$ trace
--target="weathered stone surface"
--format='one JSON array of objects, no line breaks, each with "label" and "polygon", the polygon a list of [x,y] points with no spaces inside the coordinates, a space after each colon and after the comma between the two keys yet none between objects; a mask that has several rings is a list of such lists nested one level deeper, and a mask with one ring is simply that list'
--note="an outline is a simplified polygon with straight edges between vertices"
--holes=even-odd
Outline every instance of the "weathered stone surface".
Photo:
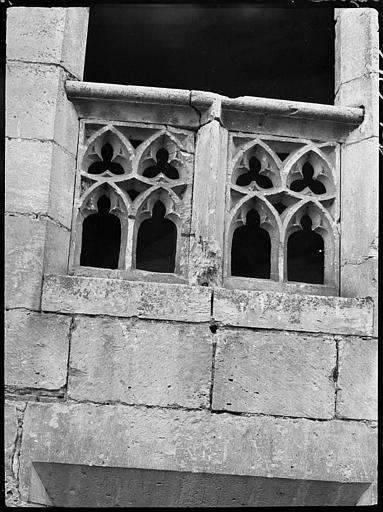
[{"label": "weathered stone surface", "polygon": [[335,60],[335,75],[336,91],[340,84],[344,83],[366,74],[378,71],[379,63],[378,12],[375,8],[359,8],[339,9],[336,15],[336,24],[335,29],[336,33]]},{"label": "weathered stone surface", "polygon": [[88,314],[99,314],[124,317],[137,316],[141,318],[185,321],[192,322],[202,322],[210,320],[211,294],[211,289],[204,287],[159,283],[134,282],[73,276],[55,276],[51,275],[44,278],[42,309],[46,311],[79,313]]},{"label": "weathered stone surface", "polygon": [[5,233],[6,237],[5,246],[5,308],[23,307],[31,309],[39,309],[41,297],[42,277],[44,256],[45,222],[25,217],[21,217],[7,216],[5,223]]},{"label": "weathered stone surface", "polygon": [[12,7],[7,10],[7,59],[62,65],[65,69],[78,78],[82,80],[85,52],[89,8],[55,8],[33,7]]},{"label": "weathered stone surface", "polygon": [[377,339],[366,339],[354,337],[346,337],[339,340],[339,372],[338,383],[337,404],[336,408],[338,416],[357,419],[364,419],[377,420],[377,376],[378,352]]},{"label": "weathered stone surface", "polygon": [[373,302],[370,298],[356,299],[336,297],[330,297],[264,292],[227,290],[222,288],[216,288],[214,294],[213,315],[214,319],[226,325],[273,329],[342,334],[352,334],[371,335],[373,324]]},{"label": "weathered stone surface", "polygon": [[18,418],[16,406],[18,404],[15,402],[5,401],[4,406],[4,438],[5,460],[5,471],[6,475],[13,475],[12,467],[12,463],[13,455],[15,450],[15,446],[17,434],[18,424]]},{"label": "weathered stone surface", "polygon": [[72,335],[68,392],[70,397],[79,400],[90,400],[98,402],[117,401],[133,404],[162,405],[167,406],[176,404],[187,407],[208,407],[210,389],[212,349],[211,342],[212,334],[207,326],[139,320],[123,320],[115,318],[101,318],[77,317]]},{"label": "weathered stone surface", "polygon": [[231,411],[318,418],[330,418],[335,415],[334,400],[335,396],[334,383],[331,377],[332,371],[336,364],[336,351],[335,342],[332,336],[260,330],[262,331],[228,330],[222,329],[216,334],[217,344],[215,363],[213,395],[213,409]]},{"label": "weathered stone surface", "polygon": [[341,151],[342,167],[341,203],[342,207],[341,220],[341,264],[347,263],[360,263],[367,258],[376,258],[378,250],[378,201],[379,187],[378,183],[379,173],[379,162],[378,158],[379,152],[378,139],[374,137],[357,143],[343,146]]},{"label": "weathered stone surface", "polygon": [[72,154],[76,154],[78,118],[74,106],[67,100],[64,88],[64,83],[66,76],[65,72],[61,67],[44,64],[26,63],[18,61],[12,61],[7,63],[6,98],[6,133],[7,137],[33,139],[54,140]]},{"label": "weathered stone surface", "polygon": [[221,284],[224,237],[225,199],[228,132],[220,126],[219,121],[213,121],[200,128],[197,134],[195,173],[193,187],[193,201],[192,232],[194,236],[191,241],[190,262],[190,282],[200,284],[204,283],[208,285]]},{"label": "weathered stone surface", "polygon": [[375,473],[377,444],[376,429],[366,423],[340,420],[318,421],[260,416],[247,417],[225,414],[212,414],[206,411],[191,411],[110,405],[30,403],[24,416],[23,447],[21,455],[20,482],[23,496],[27,496],[31,461],[117,467],[141,468],[258,476],[343,482],[372,482]]},{"label": "weathered stone surface", "polygon": [[69,342],[68,337],[71,318],[67,316],[30,312],[23,310],[6,311],[5,322],[5,384],[11,386],[51,389],[57,389],[65,385],[66,379]]},{"label": "weathered stone surface", "polygon": [[46,214],[70,229],[71,224],[75,163],[75,158],[51,141],[45,141],[14,139],[7,139],[6,144],[6,210],[13,212]]},{"label": "weathered stone surface", "polygon": [[154,507],[159,508],[222,507],[245,506],[250,507],[287,506],[354,505],[368,484],[364,483],[346,483],[269,478],[249,476],[170,471],[135,468],[122,468],[35,462],[32,467],[30,500],[50,506],[61,507],[74,507],[111,508],[118,507],[139,508]]},{"label": "weathered stone surface", "polygon": [[360,498],[358,502],[357,501],[357,506],[361,506],[376,505],[378,502],[378,487],[377,480],[375,480],[373,484],[370,485]]},{"label": "weathered stone surface", "polygon": [[55,274],[62,274],[67,272],[68,262],[68,257],[70,242],[70,231],[48,220],[46,224],[45,246],[44,253],[44,275],[52,273]]},{"label": "weathered stone surface", "polygon": [[334,103],[338,105],[355,106],[364,106],[364,118],[362,123],[357,127],[351,131],[346,140],[347,144],[356,142],[371,137],[379,137],[379,76],[377,72],[372,74],[362,76],[340,85],[338,90],[335,96]]}]

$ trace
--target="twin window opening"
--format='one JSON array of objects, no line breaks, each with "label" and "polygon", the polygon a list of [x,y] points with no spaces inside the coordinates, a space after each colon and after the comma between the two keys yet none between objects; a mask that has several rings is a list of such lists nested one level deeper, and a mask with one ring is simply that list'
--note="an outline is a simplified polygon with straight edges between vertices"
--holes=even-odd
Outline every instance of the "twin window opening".
[{"label": "twin window opening", "polygon": [[[121,240],[121,223],[118,217],[110,212],[111,204],[107,195],[102,195],[97,202],[98,212],[85,217],[83,224],[80,266],[114,269],[118,268]],[[137,233],[136,250],[136,269],[154,272],[173,273],[175,269],[177,238],[177,227],[171,220],[165,218],[166,210],[162,201],[158,200],[153,208],[151,217],[141,222]],[[246,216],[246,224],[234,230],[232,237],[231,252],[231,275],[240,277],[270,279],[271,255],[271,242],[269,233],[260,227],[260,218],[256,209],[251,209]],[[302,229],[291,234],[287,243],[287,280],[291,281],[320,284],[324,284],[324,241],[321,235],[312,231],[312,222],[309,215],[304,215],[301,220]],[[168,151],[162,147],[157,153],[157,164],[146,169],[143,175],[150,178],[161,172],[174,180],[178,178],[178,171],[168,163]],[[327,192],[322,184],[313,178],[313,170],[311,164],[307,162],[303,167],[303,179],[291,183],[291,189],[298,192],[307,186],[318,195]],[[259,174],[260,168],[258,159],[251,159],[249,173],[238,178],[237,185],[245,186],[252,181],[256,181],[261,188],[269,188],[272,184],[268,177]],[[103,161],[94,163],[92,173],[103,173],[106,167],[116,166],[112,170],[115,175],[120,173],[119,164],[111,162],[112,153],[108,143],[102,147]]]}]

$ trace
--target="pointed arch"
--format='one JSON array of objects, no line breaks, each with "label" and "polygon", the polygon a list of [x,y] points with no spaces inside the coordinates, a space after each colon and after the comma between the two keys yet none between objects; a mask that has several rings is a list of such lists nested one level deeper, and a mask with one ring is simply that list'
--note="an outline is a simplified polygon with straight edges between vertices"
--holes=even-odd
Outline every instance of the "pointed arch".
[{"label": "pointed arch", "polygon": [[279,173],[279,169],[282,163],[278,156],[269,146],[259,139],[255,139],[244,146],[238,154],[234,157],[231,178],[232,185],[245,187],[249,187],[253,183],[255,183],[255,187],[264,190],[279,187],[281,184]]},{"label": "pointed arch", "polygon": [[165,130],[160,131],[155,134],[142,144],[142,146],[137,154],[137,173],[141,176],[156,180],[161,179],[167,182],[172,182],[185,178],[185,165],[184,159],[181,153],[181,146],[177,138]]},{"label": "pointed arch", "polygon": [[292,208],[285,220],[284,243],[284,280],[317,284],[335,285],[336,277],[335,257],[338,246],[338,231],[329,214],[321,204],[310,200],[299,203],[296,207]]},{"label": "pointed arch", "polygon": [[[113,178],[132,173],[132,161],[134,153],[134,149],[130,142],[121,132],[111,125],[107,125],[100,129],[89,138],[87,142],[87,148],[82,159],[81,166],[82,172],[92,176],[99,175],[113,177]],[[105,169],[109,168],[111,169],[103,171],[102,166],[105,162]],[[100,167],[100,169],[91,169],[96,166]]]},{"label": "pointed arch", "polygon": [[[333,197],[335,194],[335,179],[333,170],[331,164],[324,153],[317,147],[313,145],[306,145],[286,159],[284,170],[284,177],[287,188],[305,195],[315,195],[323,197]],[[296,187],[292,186],[295,182]]]},{"label": "pointed arch", "polygon": [[227,275],[246,277],[252,277],[278,280],[279,257],[278,256],[280,235],[279,237],[281,222],[275,214],[271,206],[261,195],[254,193],[249,197],[243,198],[236,206],[230,218],[226,238],[226,255]]}]

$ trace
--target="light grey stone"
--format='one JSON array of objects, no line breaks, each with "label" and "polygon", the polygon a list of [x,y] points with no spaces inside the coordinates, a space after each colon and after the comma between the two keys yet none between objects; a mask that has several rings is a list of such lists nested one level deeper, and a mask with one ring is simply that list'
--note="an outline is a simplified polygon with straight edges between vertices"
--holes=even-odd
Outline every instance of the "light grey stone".
[{"label": "light grey stone", "polygon": [[76,153],[78,126],[78,117],[72,104],[67,100],[64,88],[65,73],[61,67],[44,64],[26,63],[18,61],[7,62],[6,99],[6,133],[7,137],[33,139],[54,140],[72,154]]},{"label": "light grey stone", "polygon": [[210,320],[211,297],[211,289],[204,287],[159,283],[134,282],[74,276],[52,276],[45,276],[43,291],[43,298],[42,309],[46,311],[91,314],[99,314],[124,317],[136,316],[141,318],[171,320],[194,322],[204,322]]},{"label": "light grey stone", "polygon": [[6,312],[5,320],[5,384],[10,386],[36,388],[42,388],[52,390],[64,386],[66,382],[69,342],[68,337],[71,318],[67,316],[30,312],[23,310],[13,310]]},{"label": "light grey stone", "polygon": [[339,340],[339,370],[337,400],[337,404],[336,409],[339,416],[347,418],[377,420],[377,376],[378,352],[377,339],[367,339],[352,337],[346,337]]},{"label": "light grey stone", "polygon": [[213,396],[213,409],[231,411],[318,418],[332,418],[335,412],[334,405],[335,392],[332,371],[336,364],[336,351],[335,342],[332,336],[273,331],[227,330],[218,330],[218,338],[215,362]]},{"label": "light grey stone", "polygon": [[343,334],[350,334],[371,335],[373,328],[373,302],[371,298],[356,299],[337,297],[329,297],[266,292],[228,290],[221,288],[216,288],[214,293],[213,318],[226,325],[272,329]]},{"label": "light grey stone", "polygon": [[62,65],[66,70],[81,80],[83,76],[89,9],[78,7],[74,8],[16,7],[10,7],[7,11],[7,58],[13,60]]},{"label": "light grey stone", "polygon": [[47,215],[70,229],[71,222],[75,165],[75,158],[51,141],[44,141],[17,139],[7,139],[6,144],[6,210],[11,212],[30,213]]},{"label": "light grey stone", "polygon": [[20,479],[22,495],[27,498],[30,474],[30,463],[34,461],[114,467],[125,467],[227,474],[262,476],[273,478],[284,478],[344,482],[372,482],[375,474],[377,444],[376,429],[366,423],[351,421],[318,421],[257,416],[249,417],[226,414],[212,414],[207,411],[197,411],[89,404],[30,403],[24,416],[23,445],[21,456]]},{"label": "light grey stone", "polygon": [[23,307],[36,310],[40,308],[43,269],[46,222],[24,217],[7,216],[5,222],[5,308]]},{"label": "light grey stone", "polygon": [[16,407],[17,403],[13,401],[8,401],[6,400],[4,404],[4,442],[5,458],[5,471],[6,475],[13,475],[12,465],[14,452],[16,448],[16,442],[18,426],[18,416]]},{"label": "light grey stone", "polygon": [[76,317],[74,330],[72,334],[68,391],[69,397],[79,400],[91,400],[97,402],[119,401],[132,404],[142,404],[167,406],[176,404],[187,407],[207,407],[209,402],[211,371],[212,348],[211,343],[212,334],[207,326],[151,321],[93,317]]}]

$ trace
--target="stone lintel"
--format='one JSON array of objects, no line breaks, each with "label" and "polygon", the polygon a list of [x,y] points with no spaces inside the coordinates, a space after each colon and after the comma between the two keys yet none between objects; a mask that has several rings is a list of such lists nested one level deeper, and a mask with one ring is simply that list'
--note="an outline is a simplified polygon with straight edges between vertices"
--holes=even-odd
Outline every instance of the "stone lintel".
[{"label": "stone lintel", "polygon": [[[38,462],[126,468],[134,468],[236,475],[346,483],[369,483],[373,481],[376,463],[376,429],[371,425],[361,422],[336,420],[318,421],[260,416],[249,417],[226,414],[213,414],[207,411],[195,411],[110,405],[33,403],[28,404],[24,419],[23,446],[21,453],[20,483],[22,496],[27,497],[30,479],[31,463]],[[361,495],[367,485],[360,490]]]}]

